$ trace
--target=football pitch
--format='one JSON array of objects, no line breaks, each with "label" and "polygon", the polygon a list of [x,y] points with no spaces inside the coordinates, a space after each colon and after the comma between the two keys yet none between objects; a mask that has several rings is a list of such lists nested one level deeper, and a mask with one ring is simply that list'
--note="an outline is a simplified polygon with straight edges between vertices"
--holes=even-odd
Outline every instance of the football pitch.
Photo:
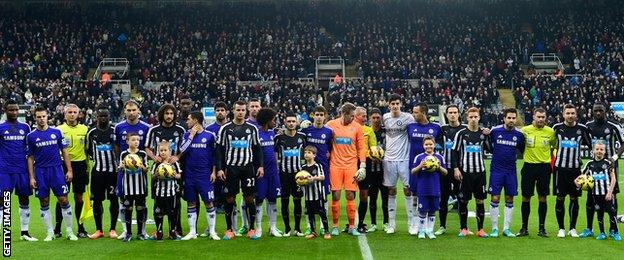
[{"label": "football pitch", "polygon": [[[480,238],[473,236],[461,239],[456,237],[459,227],[459,220],[457,212],[449,212],[447,227],[449,231],[435,240],[420,239],[407,233],[406,215],[402,194],[399,190],[396,234],[388,235],[380,230],[361,237],[353,237],[344,233],[329,240],[318,238],[310,241],[299,237],[276,238],[268,236],[267,216],[264,214],[263,236],[255,242],[243,237],[238,237],[230,241],[213,241],[207,238],[200,238],[190,241],[171,241],[166,239],[162,242],[133,240],[127,244],[107,237],[94,241],[85,238],[75,242],[63,238],[48,242],[41,242],[45,235],[45,229],[39,214],[39,202],[35,197],[30,198],[31,217],[30,234],[39,239],[40,243],[19,241],[19,221],[17,196],[12,198],[12,257],[20,259],[103,259],[120,258],[145,259],[190,259],[194,258],[221,259],[400,259],[507,259],[530,258],[547,259],[583,258],[620,259],[624,256],[624,242],[616,242],[612,240],[599,241],[594,238],[556,238],[557,228],[554,205],[555,197],[549,195],[546,225],[549,238],[537,237],[538,216],[537,211],[537,197],[533,198],[529,227],[530,237],[514,238]],[[521,227],[520,197],[516,197],[511,231],[517,232]],[[577,229],[579,233],[586,226],[585,207],[586,193],[580,200],[580,208]],[[202,207],[197,228],[200,232],[207,226],[205,212]],[[217,230],[221,236],[225,228],[224,214],[218,214]],[[104,205],[104,231],[109,229],[108,201]],[[476,231],[476,219],[470,216],[468,223],[471,230]],[[340,226],[343,228],[346,222],[346,211],[342,207]],[[86,223],[87,230],[92,233],[96,227],[92,219]],[[187,232],[186,205],[183,201],[183,224]],[[484,226],[487,233],[491,231],[491,223],[487,215]],[[152,218],[153,201],[149,199],[149,218]],[[566,230],[570,219],[567,212],[568,199],[566,200]],[[155,225],[147,225],[148,234],[155,230]],[[278,212],[278,227],[282,230],[281,216]],[[489,212],[489,197],[486,201],[486,213]],[[594,220],[594,231],[598,230],[597,220]],[[121,223],[117,224],[117,231],[121,234]],[[474,211],[474,203],[470,203],[469,210]],[[382,216],[380,211],[377,216],[379,224]],[[365,222],[371,224],[368,213]],[[624,195],[619,194],[621,206]],[[502,228],[502,211],[499,221]],[[618,175],[622,176],[622,166]],[[74,217],[74,230],[77,230]],[[436,218],[436,231],[439,223]],[[377,210],[381,211],[380,202]],[[519,160],[518,169],[522,166]],[[619,228],[624,228],[620,223]]]}]

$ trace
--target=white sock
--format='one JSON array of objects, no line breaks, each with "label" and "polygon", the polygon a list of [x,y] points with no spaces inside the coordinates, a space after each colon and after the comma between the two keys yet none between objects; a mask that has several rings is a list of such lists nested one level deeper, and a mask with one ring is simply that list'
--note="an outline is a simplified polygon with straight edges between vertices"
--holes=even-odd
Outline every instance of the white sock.
[{"label": "white sock", "polygon": [[505,204],[504,215],[504,229],[509,229],[511,222],[513,214],[513,203],[507,203]]},{"label": "white sock", "polygon": [[121,221],[124,234],[125,233],[127,233],[127,229],[125,223],[125,207],[123,203],[119,203],[119,217]]},{"label": "white sock", "polygon": [[41,207],[41,216],[43,221],[45,225],[47,230],[47,234],[54,234],[54,230],[52,225],[51,216],[49,208],[49,206],[45,206],[47,207]]},{"label": "white sock", "polygon": [[[28,205],[22,206],[21,204],[19,207],[20,221],[21,227],[21,231],[27,231],[29,230],[30,214],[30,210]],[[1,219],[2,219],[1,215],[0,218]]]},{"label": "white sock", "polygon": [[394,228],[396,225],[396,195],[389,195],[388,198],[388,208],[389,222],[389,226]]},{"label": "white sock", "polygon": [[419,231],[423,231],[424,232],[427,225],[427,218],[426,213],[422,213],[421,215],[419,212],[418,218],[419,216],[419,221],[418,225]]},{"label": "white sock", "polygon": [[249,223],[247,218],[247,214],[244,214],[244,212],[246,212],[247,208],[245,201],[244,203],[244,198],[241,198],[241,211],[243,214],[241,214],[242,224],[243,222],[243,227],[249,227]]},{"label": "white sock", "polygon": [[188,208],[187,211],[187,216],[189,228],[189,234],[196,234],[196,226],[197,214],[197,210],[194,206],[193,208]]},{"label": "white sock", "polygon": [[[238,231],[238,213],[236,207],[235,207],[232,213],[232,217],[231,215],[232,221],[232,227],[233,231]],[[244,213],[243,215],[245,215]]]},{"label": "white sock", "polygon": [[433,232],[434,227],[435,223],[435,218],[436,220],[435,214],[433,215],[429,215],[428,217],[427,228],[426,232]]},{"label": "white sock", "polygon": [[414,196],[405,196],[405,206],[407,213],[407,215],[408,227],[413,225],[414,223],[414,209],[413,202],[414,204],[413,197]]},{"label": "white sock", "polygon": [[71,207],[68,202],[68,204],[64,206],[61,206],[62,212],[63,222],[65,223],[66,227],[66,231],[68,234],[73,233],[72,226],[72,211]]},{"label": "white sock", "polygon": [[263,202],[262,201],[256,204],[256,224],[255,222],[256,227],[261,229],[262,225],[263,212],[262,209]]},{"label": "white sock", "polygon": [[276,229],[277,215],[277,213],[276,202],[269,202],[267,206],[267,214],[268,216],[270,229]]},{"label": "white sock", "polygon": [[330,212],[329,209],[329,203],[330,202],[326,201],[324,203],[325,210],[326,212]]},{"label": "white sock", "polygon": [[216,225],[216,210],[214,206],[206,209],[207,221],[209,229],[210,234],[213,234],[217,232],[215,231]]},{"label": "white sock", "polygon": [[493,230],[494,229],[498,229],[499,210],[499,203],[497,202],[491,202],[490,205],[490,216]]}]

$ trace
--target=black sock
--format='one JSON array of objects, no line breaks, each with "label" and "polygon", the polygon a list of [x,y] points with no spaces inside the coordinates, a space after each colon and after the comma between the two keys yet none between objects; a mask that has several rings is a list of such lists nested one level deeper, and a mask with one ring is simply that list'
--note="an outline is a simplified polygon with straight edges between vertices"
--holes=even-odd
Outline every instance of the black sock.
[{"label": "black sock", "polygon": [[250,203],[246,203],[246,208],[248,220],[249,229],[251,230],[256,228],[254,226],[255,224],[256,210],[256,206],[254,202],[253,201]]},{"label": "black sock", "polygon": [[388,223],[389,216],[388,209],[388,202],[389,192],[388,187],[384,186],[382,186],[381,188],[380,186],[381,200],[382,208],[383,220],[383,224]]},{"label": "black sock", "polygon": [[601,207],[601,209],[597,211],[597,218],[600,232],[603,233],[605,232],[604,227],[604,211]]},{"label": "black sock", "polygon": [[358,223],[358,227],[363,227],[366,214],[368,207],[368,203],[369,202],[360,200],[358,207],[358,215],[359,219]]},{"label": "black sock", "polygon": [[325,232],[329,232],[329,227],[327,213],[324,206],[324,201],[321,201],[320,203],[320,207],[319,212],[318,210],[320,216],[322,225],[325,231]]},{"label": "black sock", "polygon": [[485,217],[485,211],[484,204],[482,203],[477,203],[476,206],[476,213],[478,229],[479,230],[483,229],[483,225]]},{"label": "black sock", "polygon": [[54,228],[55,233],[60,233],[61,231],[62,219],[62,212],[61,207],[59,202],[57,202],[55,208],[55,230]]},{"label": "black sock", "polygon": [[163,231],[163,225],[164,219],[163,215],[159,212],[160,213],[154,212],[154,218],[156,226],[157,231],[158,233],[162,233]]},{"label": "black sock", "polygon": [[311,201],[305,201],[306,214],[308,218],[308,222],[310,223],[310,231],[312,232],[316,232],[315,225],[315,217],[314,219],[315,213],[315,205],[312,205],[317,202]]},{"label": "black sock", "polygon": [[378,193],[379,193],[377,188],[373,189],[371,189],[373,188],[369,189],[369,199],[370,197],[369,209],[371,221],[372,226],[377,224],[376,219],[377,203],[377,199]]},{"label": "black sock", "polygon": [[93,210],[94,218],[96,225],[96,230],[103,231],[102,225],[103,209],[102,201],[96,200],[94,200],[93,203]]},{"label": "black sock", "polygon": [[539,222],[539,230],[545,230],[545,221],[547,213],[547,203],[545,202],[539,202],[538,208]]},{"label": "black sock", "polygon": [[137,234],[142,234],[143,229],[143,225],[145,224],[147,213],[145,206],[137,206]]},{"label": "black sock", "polygon": [[576,225],[578,217],[579,207],[578,199],[572,199],[571,198],[569,207],[570,223],[570,229],[576,229]]},{"label": "black sock", "polygon": [[172,232],[176,232],[176,230],[175,230],[178,220],[179,220],[176,215],[178,215],[174,212],[169,212],[171,213],[167,214],[169,231],[170,235]]},{"label": "black sock", "polygon": [[227,230],[232,230],[232,216],[234,209],[234,203],[232,203],[226,202],[224,206],[225,215],[226,221]]},{"label": "black sock", "polygon": [[110,219],[110,228],[111,230],[115,230],[118,219],[119,213],[119,206],[118,199],[116,198],[112,199],[110,199],[110,201],[109,212],[111,216]]},{"label": "black sock", "polygon": [[287,197],[281,199],[281,211],[283,220],[285,227],[285,231],[283,232],[287,233],[291,231],[291,228],[289,220],[289,198]]},{"label": "black sock", "polygon": [[76,201],[75,204],[75,214],[78,225],[78,232],[84,232],[84,225],[80,223],[80,219],[82,210],[84,203],[85,202],[80,202]]},{"label": "black sock", "polygon": [[530,213],[530,202],[525,202],[523,201],[521,205],[522,223],[522,229],[529,231],[528,230],[528,221]]},{"label": "black sock", "polygon": [[448,199],[446,200],[442,200],[440,203],[439,215],[440,223],[440,227],[446,227],[446,223],[448,211]]},{"label": "black sock", "polygon": [[294,228],[295,230],[300,232],[301,231],[300,226],[302,215],[302,211],[301,198],[293,198],[294,208],[294,212],[295,224]]},{"label": "black sock", "polygon": [[132,207],[126,207],[125,210],[125,223],[128,237],[129,236],[132,234],[131,228],[132,226]]},{"label": "black sock", "polygon": [[555,207],[556,213],[556,217],[559,229],[564,229],[564,217],[565,213],[564,208],[564,199],[559,200],[557,197]]},{"label": "black sock", "polygon": [[594,199],[592,195],[590,194],[587,199],[586,204],[586,213],[587,225],[587,229],[592,230],[593,230],[593,222],[595,210]]},{"label": "black sock", "polygon": [[468,215],[467,202],[462,200],[462,201],[459,202],[459,209],[460,225],[460,229],[467,229],[467,217]]}]

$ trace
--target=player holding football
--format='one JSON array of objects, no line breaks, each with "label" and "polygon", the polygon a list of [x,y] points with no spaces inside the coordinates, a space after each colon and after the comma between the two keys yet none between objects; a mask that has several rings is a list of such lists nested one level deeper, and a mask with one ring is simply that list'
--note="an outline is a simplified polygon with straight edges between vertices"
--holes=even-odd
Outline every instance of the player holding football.
[{"label": "player holding football", "polygon": [[[51,188],[61,205],[62,215],[66,225],[67,238],[72,241],[78,240],[72,229],[72,210],[67,197],[69,189],[66,183],[72,181],[73,173],[67,149],[67,145],[63,142],[63,136],[60,130],[48,126],[48,112],[46,108],[40,107],[35,109],[35,116],[37,127],[26,136],[27,143],[28,169],[31,188],[36,189],[36,196],[40,199],[41,209],[41,216],[48,232],[44,242],[52,241],[55,237],[49,209],[49,198]],[[63,170],[61,165],[64,161],[67,170],[64,175]],[[62,162],[59,155],[61,153],[64,160]]]},{"label": "player holding football", "polygon": [[[163,228],[164,216],[167,216],[169,227],[169,237],[173,240],[181,240],[176,230],[177,220],[178,215],[176,211],[179,201],[177,198],[179,191],[178,181],[181,177],[182,171],[178,162],[170,164],[172,172],[168,175],[162,175],[159,173],[159,169],[162,165],[163,169],[171,156],[171,143],[162,140],[157,146],[158,156],[162,159],[162,163],[155,162],[152,167],[152,177],[154,200],[154,216],[157,230],[155,235],[149,238],[152,240],[163,240]],[[189,222],[189,226],[195,223]]]},{"label": "player holding football", "polygon": [[517,112],[516,108],[508,108],[503,111],[504,119],[504,124],[493,128],[488,138],[492,148],[492,160],[490,166],[490,172],[489,193],[491,194],[490,211],[490,217],[492,224],[492,232],[488,235],[491,237],[499,237],[498,221],[500,196],[502,189],[505,188],[505,201],[504,218],[503,235],[507,237],[515,237],[515,234],[511,232],[510,228],[513,212],[513,199],[518,193],[518,187],[516,165],[516,160],[519,152],[524,152],[524,144],[525,140],[521,131],[515,127]]},{"label": "player holding football", "polygon": [[[129,133],[126,137],[127,149],[121,152],[120,157],[119,169],[122,173],[122,183],[121,187],[123,188],[125,212],[124,216],[125,218],[126,232],[124,237],[122,237],[123,242],[129,242],[132,237],[132,233],[131,229],[132,223],[132,211],[134,206],[136,206],[137,222],[137,240],[144,240],[148,239],[144,232],[142,232],[145,222],[147,214],[146,199],[148,193],[147,166],[147,155],[144,151],[139,149],[140,141],[140,136],[136,133]],[[126,157],[138,157],[138,159],[131,159]],[[127,165],[126,161],[132,162]]]}]

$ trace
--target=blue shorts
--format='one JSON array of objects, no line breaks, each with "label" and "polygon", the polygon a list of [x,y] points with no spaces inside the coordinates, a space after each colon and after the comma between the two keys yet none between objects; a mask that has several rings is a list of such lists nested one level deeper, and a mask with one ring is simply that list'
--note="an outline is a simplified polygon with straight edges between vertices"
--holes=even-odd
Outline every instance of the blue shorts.
[{"label": "blue shorts", "polygon": [[256,199],[261,201],[267,199],[272,202],[277,201],[275,200],[281,196],[281,188],[280,177],[278,172],[272,172],[267,175],[266,173],[262,178],[257,178],[256,183],[256,189],[257,187],[256,195]]},{"label": "blue shorts", "polygon": [[418,198],[418,212],[421,213],[425,213],[434,212],[439,210],[440,201],[440,197],[438,196],[424,195],[419,195]]},{"label": "blue shorts", "polygon": [[[201,196],[202,201],[206,202],[210,202],[215,200],[214,188],[210,180],[210,175],[199,175],[185,172],[184,185],[184,199],[188,202],[196,202],[197,195]],[[191,178],[190,175],[194,175]]]},{"label": "blue shorts", "polygon": [[517,175],[515,171],[511,170],[502,171],[494,169],[491,172],[488,191],[492,195],[496,195],[496,196],[500,195],[504,186],[506,196],[514,196],[518,195],[518,184]]},{"label": "blue shorts", "polygon": [[61,165],[57,166],[49,167],[35,167],[35,179],[37,183],[37,188],[35,193],[36,197],[41,198],[48,198],[50,195],[50,189],[52,189],[54,195],[58,197],[65,196],[68,194],[69,188],[65,181],[65,175],[63,169]]},{"label": "blue shorts", "polygon": [[0,190],[5,191],[11,191],[11,192],[15,191],[16,195],[21,196],[29,196],[33,194],[30,186],[30,182],[29,178],[28,173],[20,173],[18,174],[0,174]]}]

